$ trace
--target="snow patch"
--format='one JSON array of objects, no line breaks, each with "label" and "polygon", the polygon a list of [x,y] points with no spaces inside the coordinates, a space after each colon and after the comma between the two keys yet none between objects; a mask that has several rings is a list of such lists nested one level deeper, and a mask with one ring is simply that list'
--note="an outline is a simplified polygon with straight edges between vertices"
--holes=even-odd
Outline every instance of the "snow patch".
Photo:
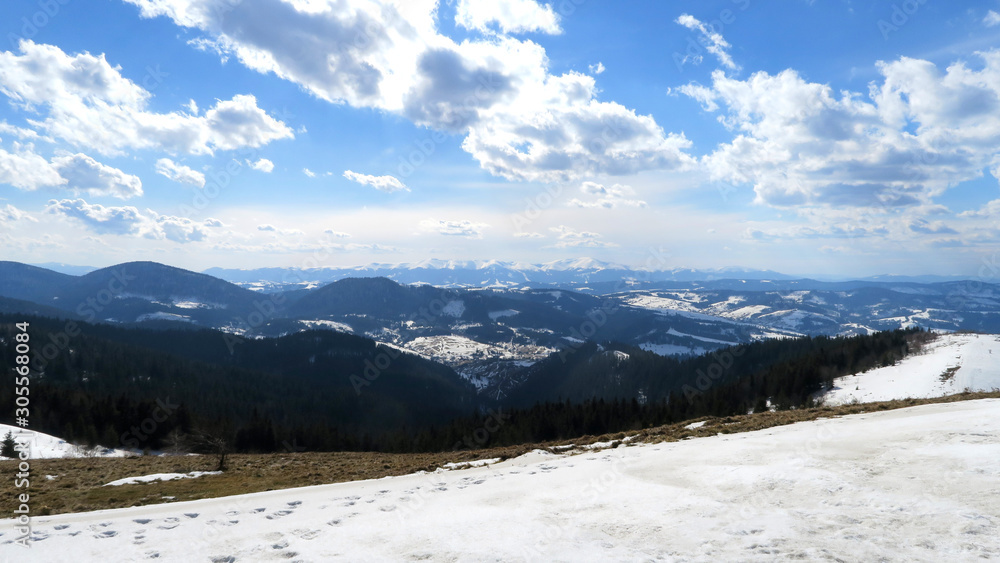
[{"label": "snow patch", "polygon": [[131,477],[116,480],[103,485],[106,486],[118,486],[143,483],[148,483],[158,481],[165,481],[181,479],[196,478],[208,475],[218,475],[222,473],[221,471],[194,471],[186,474],[178,473],[165,473]]}]

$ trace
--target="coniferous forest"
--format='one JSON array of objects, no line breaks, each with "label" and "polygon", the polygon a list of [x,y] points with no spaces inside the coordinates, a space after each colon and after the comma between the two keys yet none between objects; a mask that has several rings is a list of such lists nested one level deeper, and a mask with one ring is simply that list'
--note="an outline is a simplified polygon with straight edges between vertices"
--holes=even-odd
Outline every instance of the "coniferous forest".
[{"label": "coniferous forest", "polygon": [[[0,316],[0,338],[10,342],[16,322],[30,322],[34,354],[31,388],[33,428],[78,443],[156,451],[188,443],[184,437],[213,435],[237,451],[319,450],[436,451],[546,441],[644,428],[708,415],[720,416],[812,406],[812,397],[839,376],[893,364],[916,349],[930,336],[917,328],[850,337],[816,337],[759,341],[688,359],[663,357],[626,345],[590,342],[523,369],[522,382],[501,399],[486,400],[449,367],[378,344],[366,338],[329,331],[307,331],[278,338],[242,339],[211,330],[155,330],[75,323],[68,338],[65,320]],[[13,368],[13,347],[0,345],[0,366]],[[13,403],[12,388],[0,388],[0,401]]]}]

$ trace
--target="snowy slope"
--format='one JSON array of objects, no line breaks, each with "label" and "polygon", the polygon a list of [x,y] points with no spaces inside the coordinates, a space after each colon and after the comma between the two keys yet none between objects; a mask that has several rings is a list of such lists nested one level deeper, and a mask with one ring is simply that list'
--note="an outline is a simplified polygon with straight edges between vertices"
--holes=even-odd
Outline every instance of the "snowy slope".
[{"label": "snowy slope", "polygon": [[18,561],[181,561],[185,562],[304,561],[724,561],[968,561],[1000,558],[1000,465],[1000,399],[923,406],[792,425],[755,432],[606,450],[566,456],[538,452],[486,467],[278,491],[173,504],[34,518],[35,544],[29,551],[12,545],[12,522],[0,521],[0,554]]},{"label": "snowy slope", "polygon": [[91,449],[71,444],[62,439],[47,434],[21,429],[15,426],[0,424],[0,440],[11,431],[16,441],[29,444],[29,459],[77,457],[122,457],[130,454],[125,450],[100,447]]},{"label": "snowy slope", "polygon": [[899,364],[837,379],[833,390],[821,395],[826,405],[838,405],[853,402],[871,402],[897,399],[937,397],[959,393],[967,389],[973,391],[988,391],[1000,388],[1000,335],[946,334],[928,345],[923,353],[905,358]]}]

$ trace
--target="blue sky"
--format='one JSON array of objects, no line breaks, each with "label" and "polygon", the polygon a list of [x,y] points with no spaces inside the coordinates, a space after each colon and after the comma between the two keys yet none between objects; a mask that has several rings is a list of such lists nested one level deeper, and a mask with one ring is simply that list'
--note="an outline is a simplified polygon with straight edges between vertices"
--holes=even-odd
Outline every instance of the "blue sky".
[{"label": "blue sky", "polygon": [[1000,2],[810,2],[805,0],[629,1],[562,0],[549,4],[529,0],[367,1],[339,0],[38,0],[0,4],[0,233],[6,260],[102,265],[146,258],[182,267],[344,266],[441,260],[491,260],[536,263],[583,257],[655,269],[741,266],[810,275],[961,274],[989,280],[1000,276]]}]

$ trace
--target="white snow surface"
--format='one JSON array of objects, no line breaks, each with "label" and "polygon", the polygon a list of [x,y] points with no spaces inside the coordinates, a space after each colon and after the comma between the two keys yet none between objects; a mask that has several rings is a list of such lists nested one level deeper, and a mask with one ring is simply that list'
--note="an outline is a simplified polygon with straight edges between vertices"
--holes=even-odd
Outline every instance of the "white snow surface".
[{"label": "white snow surface", "polygon": [[144,483],[148,483],[156,481],[165,481],[181,479],[196,478],[206,475],[218,475],[222,473],[221,471],[194,471],[187,473],[169,473],[153,474],[119,479],[105,484],[104,486],[118,486]]},{"label": "white snow surface", "polygon": [[317,320],[301,320],[300,322],[305,325],[310,329],[325,328],[340,332],[349,333],[353,333],[354,331],[350,325],[336,321],[316,319]]},{"label": "white snow surface", "polygon": [[135,454],[127,450],[102,447],[90,448],[72,444],[58,437],[10,425],[0,424],[0,440],[10,431],[17,442],[28,444],[29,459],[66,458],[93,457],[122,457]]},{"label": "white snow surface", "polygon": [[966,561],[1000,559],[1000,464],[1000,400],[991,399],[916,407],[813,421],[752,432],[565,455],[538,451],[486,467],[309,487],[202,500],[76,514],[34,517],[31,549],[16,547],[12,519],[0,521],[0,554],[24,562],[209,561],[685,561]]},{"label": "white snow surface", "polygon": [[[925,398],[949,395],[966,391],[989,391],[1000,388],[1000,335],[960,334],[945,334],[929,344],[922,353],[906,357],[896,365],[836,379],[832,390],[820,395],[826,405],[839,405],[854,402],[871,402],[910,398]],[[958,368],[951,378],[941,378],[950,368]]]}]

